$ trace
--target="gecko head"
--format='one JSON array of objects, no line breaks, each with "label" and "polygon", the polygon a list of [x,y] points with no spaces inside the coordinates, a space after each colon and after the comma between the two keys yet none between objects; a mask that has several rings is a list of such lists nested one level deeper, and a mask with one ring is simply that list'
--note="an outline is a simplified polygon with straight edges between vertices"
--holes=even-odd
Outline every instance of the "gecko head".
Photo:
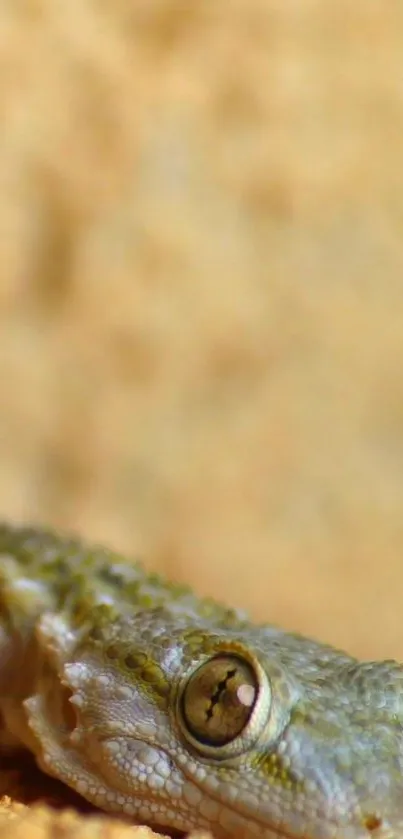
[{"label": "gecko head", "polygon": [[363,839],[403,824],[403,668],[393,663],[361,664],[326,647],[275,630],[252,627],[209,627],[152,610],[148,615],[122,619],[97,632],[91,631],[57,656],[55,643],[52,648],[52,679],[47,668],[42,690],[25,702],[31,727],[38,743],[39,763],[96,805],[145,823],[187,831],[193,827],[210,829],[218,836],[308,839]]}]

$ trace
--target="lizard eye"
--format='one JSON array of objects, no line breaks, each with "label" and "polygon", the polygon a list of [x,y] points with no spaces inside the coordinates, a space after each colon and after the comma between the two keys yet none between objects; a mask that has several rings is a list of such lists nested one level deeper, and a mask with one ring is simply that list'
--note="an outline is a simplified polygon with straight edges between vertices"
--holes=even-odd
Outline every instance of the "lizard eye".
[{"label": "lizard eye", "polygon": [[252,714],[259,692],[258,678],[252,666],[246,661],[235,655],[221,654],[200,665],[190,676],[185,685],[181,698],[181,712],[183,721],[190,734],[198,743],[214,747],[224,746],[242,734]]}]

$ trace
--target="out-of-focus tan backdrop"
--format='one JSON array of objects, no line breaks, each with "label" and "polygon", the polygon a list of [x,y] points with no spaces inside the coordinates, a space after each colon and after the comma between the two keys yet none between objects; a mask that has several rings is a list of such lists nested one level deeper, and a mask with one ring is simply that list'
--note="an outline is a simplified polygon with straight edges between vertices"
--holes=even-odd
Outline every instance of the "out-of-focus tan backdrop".
[{"label": "out-of-focus tan backdrop", "polygon": [[255,616],[308,632],[368,656],[403,656],[403,57],[403,5],[372,1],[268,0],[105,0],[96,4],[86,0],[15,0],[1,4],[0,47],[0,511],[3,516],[47,522],[143,555],[148,564],[227,601],[250,608]]}]

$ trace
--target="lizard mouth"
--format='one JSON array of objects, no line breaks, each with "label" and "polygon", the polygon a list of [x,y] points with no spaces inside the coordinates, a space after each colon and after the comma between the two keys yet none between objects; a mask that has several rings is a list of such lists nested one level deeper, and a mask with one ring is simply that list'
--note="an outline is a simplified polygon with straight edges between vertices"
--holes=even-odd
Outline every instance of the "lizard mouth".
[{"label": "lizard mouth", "polygon": [[[183,799],[192,803],[186,820],[178,805],[177,816],[179,827],[172,833],[169,827],[164,822],[163,818],[158,822],[151,822],[148,818],[146,824],[175,836],[186,833],[196,825],[190,811],[203,810],[201,802],[204,796],[206,804],[211,812],[214,804],[216,816],[214,821],[201,818],[196,827],[207,830],[211,829],[219,837],[224,837],[233,839],[258,836],[262,839],[307,839],[316,839],[315,834],[295,831],[285,826],[277,824],[272,820],[259,815],[258,808],[253,809],[248,805],[243,807],[236,800],[226,801],[224,797],[212,789],[204,790],[200,782],[182,767],[172,761],[168,753],[164,752],[167,762],[172,763],[173,769],[180,772],[185,780],[183,784]],[[154,750],[156,745],[152,742],[132,737],[129,741],[123,737],[126,747],[130,743],[128,751],[134,753],[138,750],[143,750],[148,747]],[[114,773],[103,773],[104,781],[116,787],[119,777]],[[102,742],[107,751],[116,742],[116,738],[105,737]],[[128,785],[125,789],[126,793],[135,797],[137,792]],[[336,824],[334,834],[336,836]]]}]

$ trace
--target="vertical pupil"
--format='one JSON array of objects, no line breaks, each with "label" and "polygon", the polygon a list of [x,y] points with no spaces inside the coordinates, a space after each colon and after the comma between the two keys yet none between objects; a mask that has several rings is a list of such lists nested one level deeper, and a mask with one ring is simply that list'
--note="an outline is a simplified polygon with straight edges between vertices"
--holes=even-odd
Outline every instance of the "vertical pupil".
[{"label": "vertical pupil", "polygon": [[190,677],[185,687],[181,702],[183,719],[192,736],[202,743],[219,746],[227,743],[239,736],[247,724],[257,697],[257,681],[253,668],[246,662],[236,656],[217,655],[216,657],[198,667]]},{"label": "vertical pupil", "polygon": [[229,680],[234,677],[236,673],[236,669],[231,669],[233,670],[228,670],[226,676],[222,680],[218,682],[217,687],[211,698],[211,703],[210,707],[206,710],[206,719],[209,720],[213,717],[214,710],[214,706],[220,702],[221,695],[226,688]]}]

